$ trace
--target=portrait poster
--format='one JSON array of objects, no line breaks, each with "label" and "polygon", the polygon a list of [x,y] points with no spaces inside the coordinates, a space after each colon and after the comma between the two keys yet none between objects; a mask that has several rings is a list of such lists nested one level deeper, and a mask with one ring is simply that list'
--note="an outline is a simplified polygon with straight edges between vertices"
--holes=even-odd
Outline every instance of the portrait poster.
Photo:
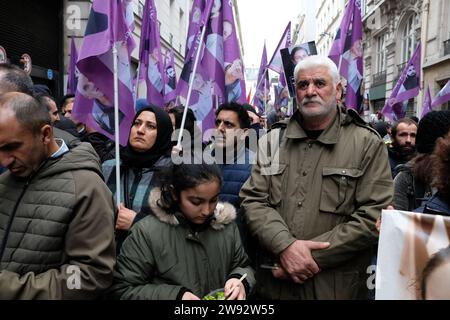
[{"label": "portrait poster", "polygon": [[379,241],[375,287],[376,291],[375,300],[407,300],[450,299],[450,217],[393,210],[383,210],[380,236]]},{"label": "portrait poster", "polygon": [[284,73],[286,77],[286,82],[288,85],[289,93],[291,97],[295,98],[295,92],[294,69],[296,64],[302,60],[307,56],[316,55],[317,53],[316,45],[314,41],[286,48],[280,50],[282,58]]}]

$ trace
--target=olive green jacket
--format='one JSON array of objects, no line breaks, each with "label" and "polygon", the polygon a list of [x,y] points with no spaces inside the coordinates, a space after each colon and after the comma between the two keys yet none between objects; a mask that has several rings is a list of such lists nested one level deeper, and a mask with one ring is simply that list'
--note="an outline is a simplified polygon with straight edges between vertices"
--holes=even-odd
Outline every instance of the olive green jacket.
[{"label": "olive green jacket", "polygon": [[112,284],[115,259],[114,228],[114,217],[115,207],[112,195],[103,181],[98,157],[91,145],[87,143],[81,143],[68,152],[56,158],[50,158],[29,178],[17,177],[8,172],[0,175],[0,299],[95,299]]},{"label": "olive green jacket", "polygon": [[194,232],[181,213],[171,214],[160,208],[157,203],[160,198],[160,188],[154,188],[149,197],[150,207],[154,215],[149,215],[134,225],[130,234],[124,242],[118,257],[114,279],[114,283],[110,291],[112,297],[123,299],[173,300],[180,297],[184,290],[189,290],[200,298],[212,291],[224,287],[226,281],[233,276],[237,277],[247,273],[246,281],[251,288],[254,284],[254,274],[241,243],[238,229],[234,221],[236,214],[234,207],[228,203],[219,203],[214,213],[214,217],[205,229]]},{"label": "olive green jacket", "polygon": [[[301,286],[289,281],[279,281],[271,276],[271,272],[266,270],[257,270],[257,293],[265,298],[284,299],[332,299],[365,298],[367,288],[366,281],[369,276],[367,269],[370,263],[371,249],[377,242],[378,234],[375,227],[376,219],[392,201],[393,187],[386,147],[376,132],[369,127],[352,111],[339,110],[338,115],[330,125],[316,140],[309,140],[306,134],[294,117],[288,122],[282,140],[278,136],[281,129],[274,129],[260,140],[260,146],[271,145],[266,151],[261,147],[251,175],[241,190],[240,195],[250,231],[257,237],[261,246],[268,251],[277,259],[278,255],[297,239],[330,242],[329,249],[313,251],[313,257],[322,270]],[[281,141],[281,146],[276,145]]]}]

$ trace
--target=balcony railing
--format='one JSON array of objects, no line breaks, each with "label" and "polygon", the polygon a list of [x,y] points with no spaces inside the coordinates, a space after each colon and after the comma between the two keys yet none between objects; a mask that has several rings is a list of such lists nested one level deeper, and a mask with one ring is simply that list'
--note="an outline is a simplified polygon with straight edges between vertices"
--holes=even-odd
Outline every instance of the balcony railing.
[{"label": "balcony railing", "polygon": [[386,71],[382,71],[382,72],[377,73],[373,75],[373,86],[376,86],[387,83],[386,82]]},{"label": "balcony railing", "polygon": [[445,41],[444,42],[444,55],[449,55],[450,53],[450,39],[449,39]]}]

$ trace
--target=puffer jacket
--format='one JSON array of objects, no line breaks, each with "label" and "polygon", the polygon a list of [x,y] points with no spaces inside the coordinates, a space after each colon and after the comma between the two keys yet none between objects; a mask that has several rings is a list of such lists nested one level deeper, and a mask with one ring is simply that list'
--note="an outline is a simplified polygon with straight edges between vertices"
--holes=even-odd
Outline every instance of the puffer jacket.
[{"label": "puffer jacket", "polygon": [[123,299],[173,300],[181,297],[182,293],[188,290],[201,298],[215,289],[223,288],[227,279],[234,276],[238,277],[247,272],[246,282],[251,287],[254,283],[253,271],[249,266],[249,262],[242,246],[237,228],[233,221],[236,214],[232,205],[219,203],[211,220],[210,225],[200,231],[194,232],[187,221],[181,213],[170,214],[159,207],[156,203],[160,197],[160,189],[156,188],[151,191],[150,205],[154,215],[150,215],[143,219],[133,227],[130,236],[125,240],[118,258],[114,279],[114,283],[110,291],[113,297]]},{"label": "puffer jacket", "polygon": [[255,153],[246,148],[242,148],[242,149],[238,156],[234,159],[234,163],[226,164],[222,164],[218,166],[221,168],[223,178],[223,182],[219,197],[221,201],[230,203],[237,209],[239,209],[240,205],[239,193],[243,184],[244,184],[249,177],[251,172],[252,166],[255,157]]},{"label": "puffer jacket", "polygon": [[[79,299],[94,298],[112,283],[112,275],[115,262],[113,218],[115,209],[112,195],[102,179],[98,158],[90,144],[82,143],[61,156],[47,160],[34,175],[26,179],[17,177],[8,172],[0,175],[0,299]],[[79,282],[75,279],[78,274]]]}]

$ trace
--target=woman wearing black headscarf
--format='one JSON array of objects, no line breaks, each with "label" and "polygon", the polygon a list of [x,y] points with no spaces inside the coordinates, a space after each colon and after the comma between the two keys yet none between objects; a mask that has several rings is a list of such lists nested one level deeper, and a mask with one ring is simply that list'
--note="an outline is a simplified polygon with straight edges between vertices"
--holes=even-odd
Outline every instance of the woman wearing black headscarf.
[{"label": "woman wearing black headscarf", "polygon": [[[118,213],[116,228],[119,232],[117,241],[119,245],[126,235],[131,226],[137,221],[150,213],[148,202],[148,197],[153,186],[153,178],[155,171],[172,164],[170,156],[172,145],[171,138],[173,130],[171,121],[169,115],[161,108],[154,106],[149,106],[142,109],[136,114],[131,127],[127,146],[121,149],[120,153],[121,173],[121,204]],[[116,161],[113,159],[103,163],[102,168],[106,183],[115,197],[116,189],[116,180],[115,171]]]}]

